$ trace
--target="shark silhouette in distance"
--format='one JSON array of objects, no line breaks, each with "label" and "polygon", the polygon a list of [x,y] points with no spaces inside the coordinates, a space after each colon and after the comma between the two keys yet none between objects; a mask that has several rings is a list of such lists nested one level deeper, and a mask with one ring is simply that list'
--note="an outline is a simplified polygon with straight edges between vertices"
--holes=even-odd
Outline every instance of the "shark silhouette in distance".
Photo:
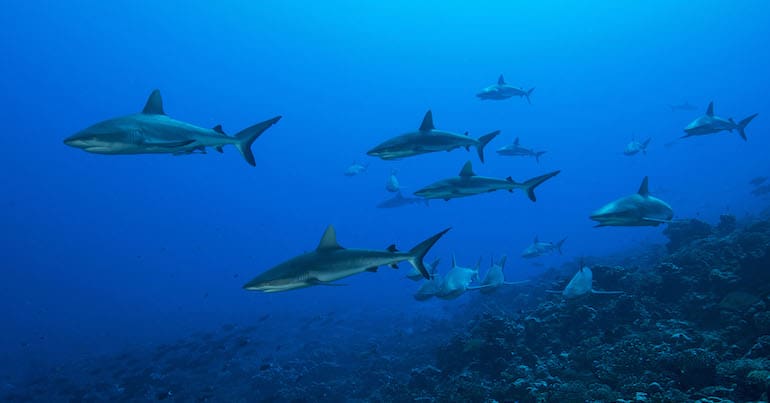
[{"label": "shark silhouette in distance", "polygon": [[280,115],[247,128],[231,136],[226,135],[219,124],[210,130],[170,118],[164,111],[160,90],[154,90],[150,95],[141,113],[109,119],[93,125],[65,139],[64,144],[92,153],[116,155],[121,154],[163,154],[182,155],[196,153],[205,153],[208,146],[220,152],[225,145],[235,145],[249,165],[256,166],[255,159],[251,149],[253,142],[266,130],[280,120]]},{"label": "shark silhouette in distance", "polygon": [[513,143],[509,145],[500,148],[496,151],[499,155],[506,156],[511,156],[513,157],[517,156],[534,157],[539,164],[539,158],[547,151],[537,151],[521,146],[520,142],[518,137],[516,137]]},{"label": "shark silhouette in distance", "polygon": [[646,155],[648,146],[651,141],[651,138],[649,138],[644,141],[640,142],[634,139],[626,145],[625,150],[624,148],[623,154],[627,156],[632,156],[637,154],[641,152]]},{"label": "shark silhouette in distance", "polygon": [[385,250],[348,249],[344,248],[337,243],[334,227],[330,225],[326,230],[317,248],[313,251],[292,258],[260,274],[242,287],[247,290],[267,292],[278,292],[319,285],[342,285],[333,282],[365,271],[374,272],[381,266],[390,266],[396,269],[399,262],[406,261],[421,272],[424,278],[430,279],[430,274],[423,263],[423,259],[430,249],[449,229],[448,228],[425,240],[407,252],[399,252],[393,244]]},{"label": "shark silhouette in distance", "polygon": [[479,286],[471,286],[466,288],[469,290],[478,290],[482,293],[488,294],[493,292],[503,285],[517,285],[529,282],[529,280],[510,282],[505,281],[503,268],[504,270],[507,258],[504,254],[496,264],[493,263],[482,280]]},{"label": "shark silhouette in distance", "polygon": [[438,181],[419,190],[413,194],[428,199],[442,199],[446,201],[451,199],[476,195],[501,190],[512,192],[516,189],[520,189],[524,190],[531,201],[536,201],[534,190],[544,182],[560,173],[560,171],[556,171],[530,179],[522,183],[516,182],[510,177],[503,179],[479,176],[474,173],[471,162],[469,160],[462,168],[458,176]]},{"label": "shark silhouette in distance", "polygon": [[535,236],[533,243],[524,250],[522,254],[522,258],[534,258],[553,253],[553,252],[557,251],[561,256],[562,252],[562,247],[567,238],[565,238],[556,243],[552,242],[540,242],[538,236]]},{"label": "shark silhouette in distance", "polygon": [[664,223],[671,223],[674,214],[672,208],[665,202],[650,195],[648,188],[648,177],[644,177],[641,185],[637,193],[620,198],[605,205],[591,214],[590,219],[597,221],[596,227],[609,226],[657,226]]},{"label": "shark silhouette in distance", "polygon": [[378,157],[384,160],[395,160],[422,154],[443,151],[451,151],[457,148],[464,148],[468,150],[472,147],[476,148],[480,161],[484,163],[484,147],[501,132],[498,130],[475,139],[465,134],[459,134],[435,129],[432,113],[429,109],[425,115],[418,130],[399,135],[380,144],[367,152],[368,155]]},{"label": "shark silhouette in distance", "polygon": [[732,118],[726,119],[715,115],[713,102],[710,102],[706,111],[706,114],[698,118],[689,124],[684,130],[686,134],[680,138],[702,135],[705,135],[717,133],[723,131],[731,132],[735,129],[745,142],[747,139],[745,131],[746,126],[759,114],[757,113],[749,116],[737,123]]},{"label": "shark silhouette in distance", "polygon": [[503,75],[501,74],[498,79],[497,83],[486,87],[476,94],[477,97],[483,100],[504,100],[515,96],[525,97],[527,101],[531,105],[531,101],[530,97],[535,88],[525,90],[522,88],[518,88],[506,83]]},{"label": "shark silhouette in distance", "polygon": [[565,288],[561,291],[547,290],[548,293],[561,294],[566,299],[574,299],[591,294],[614,295],[624,294],[622,291],[601,291],[593,289],[592,283],[593,281],[592,272],[589,267],[580,265],[582,266],[579,271],[575,274]]},{"label": "shark silhouette in distance", "polygon": [[368,170],[369,164],[361,164],[357,162],[353,162],[350,166],[347,167],[343,174],[346,176],[351,177],[359,175],[366,172]]}]

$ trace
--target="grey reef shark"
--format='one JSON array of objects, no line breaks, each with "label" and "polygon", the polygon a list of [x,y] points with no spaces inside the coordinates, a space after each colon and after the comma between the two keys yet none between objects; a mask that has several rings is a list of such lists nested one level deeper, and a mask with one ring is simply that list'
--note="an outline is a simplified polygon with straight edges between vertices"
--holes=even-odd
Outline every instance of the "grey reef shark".
[{"label": "grey reef shark", "polygon": [[561,294],[566,299],[574,299],[592,294],[615,295],[623,294],[623,291],[602,291],[593,289],[593,281],[592,272],[590,268],[584,265],[572,278],[563,291],[548,290],[545,292],[556,294]]},{"label": "grey reef shark", "polygon": [[366,154],[386,160],[396,160],[417,155],[442,151],[451,151],[457,148],[464,148],[468,150],[472,147],[476,148],[480,161],[484,163],[484,147],[501,132],[498,130],[475,139],[466,134],[459,134],[435,129],[431,110],[426,113],[418,130],[406,133],[392,138],[369,150]]},{"label": "grey reef shark", "polygon": [[518,88],[506,83],[503,75],[501,74],[498,79],[497,83],[486,87],[476,94],[477,97],[483,100],[504,100],[516,96],[522,97],[526,98],[527,102],[531,104],[530,97],[535,88],[532,88],[528,90],[524,90],[523,88]]},{"label": "grey reef shark", "polygon": [[451,199],[476,195],[501,190],[512,192],[516,189],[521,189],[525,191],[532,202],[536,201],[534,190],[545,181],[559,174],[561,171],[556,171],[530,179],[522,183],[514,181],[510,176],[504,179],[479,176],[474,173],[471,162],[468,160],[462,168],[458,176],[445,179],[438,181],[415,192],[415,195],[428,199],[442,199],[446,201]]},{"label": "grey reef shark", "polygon": [[539,164],[539,158],[547,151],[537,151],[521,146],[518,137],[516,137],[513,143],[509,145],[499,148],[496,152],[500,155],[505,156],[509,156],[516,157],[514,156],[534,157]]},{"label": "grey reef shark", "polygon": [[319,285],[336,286],[341,285],[333,281],[364,272],[376,272],[380,266],[390,266],[396,269],[399,262],[407,261],[427,279],[432,277],[423,263],[423,259],[430,249],[449,229],[448,228],[425,240],[407,252],[399,252],[393,244],[384,250],[350,249],[344,248],[338,244],[334,227],[329,225],[323,235],[317,248],[313,251],[302,254],[288,260],[260,274],[243,286],[245,290],[268,292],[274,292],[285,291]]},{"label": "grey reef shark", "polygon": [[539,241],[538,236],[535,236],[533,243],[524,250],[522,254],[522,258],[534,258],[550,254],[557,251],[561,256],[562,252],[562,247],[567,238],[565,238],[556,243],[552,242],[547,242]]},{"label": "grey reef shark", "polygon": [[590,215],[590,219],[597,221],[596,227],[611,226],[657,226],[664,223],[671,223],[674,214],[672,208],[665,202],[650,195],[648,188],[648,177],[644,177],[637,193],[620,198],[605,205]]},{"label": "grey reef shark", "polygon": [[249,165],[256,166],[255,159],[251,149],[253,142],[266,130],[280,120],[280,115],[249,127],[231,136],[226,135],[220,125],[207,129],[173,119],[165,114],[160,91],[156,89],[150,95],[142,111],[138,113],[106,120],[93,125],[65,139],[64,144],[89,152],[100,154],[163,154],[182,155],[196,153],[206,153],[206,147],[212,147],[220,153],[225,145],[235,145]]},{"label": "grey reef shark", "polygon": [[731,118],[725,119],[714,114],[714,107],[713,102],[710,102],[704,115],[696,119],[683,129],[686,134],[680,138],[684,138],[694,136],[714,134],[723,131],[731,132],[735,129],[745,142],[747,139],[745,131],[746,126],[759,114],[757,113],[749,116],[737,123]]}]

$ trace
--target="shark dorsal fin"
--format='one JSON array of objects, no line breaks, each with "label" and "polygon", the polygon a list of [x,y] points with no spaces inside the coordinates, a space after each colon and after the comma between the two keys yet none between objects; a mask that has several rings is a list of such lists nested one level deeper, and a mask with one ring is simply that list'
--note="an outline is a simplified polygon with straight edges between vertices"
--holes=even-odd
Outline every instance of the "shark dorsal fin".
[{"label": "shark dorsal fin", "polygon": [[474,271],[478,272],[480,268],[482,260],[482,257],[480,257],[477,262],[475,266],[474,267],[473,271]]},{"label": "shark dorsal fin", "polygon": [[344,249],[337,243],[336,236],[336,232],[333,225],[329,225],[325,231],[320,241],[316,251],[328,251],[333,250]]},{"label": "shark dorsal fin", "polygon": [[473,172],[472,165],[471,161],[467,161],[462,168],[459,174],[460,177],[470,177],[475,176],[477,175]]},{"label": "shark dorsal fin", "polygon": [[507,258],[507,255],[502,255],[498,262],[498,266],[502,267],[501,268],[501,269],[505,267],[506,262]]},{"label": "shark dorsal fin", "polygon": [[706,115],[709,116],[714,116],[714,111],[713,102],[714,101],[710,102],[707,108]]},{"label": "shark dorsal fin", "polygon": [[505,83],[504,76],[501,74],[498,79],[498,80],[497,84],[500,85],[504,85]]},{"label": "shark dorsal fin", "polygon": [[435,128],[434,125],[432,115],[432,111],[428,110],[426,113],[422,122],[419,129],[420,131],[427,132],[432,130]]},{"label": "shark dorsal fin", "polygon": [[533,243],[536,244],[539,242],[539,237],[536,235],[533,240]]},{"label": "shark dorsal fin", "polygon": [[149,96],[145,105],[142,112],[144,114],[152,114],[165,115],[163,108],[162,98],[159,90],[155,88]]},{"label": "shark dorsal fin", "polygon": [[452,255],[452,268],[457,267],[456,261],[456,257],[454,253]]},{"label": "shark dorsal fin", "polygon": [[649,177],[645,176],[642,182],[638,191],[638,194],[644,197],[645,197],[649,196],[648,183],[648,178]]},{"label": "shark dorsal fin", "polygon": [[225,132],[224,132],[221,124],[219,124],[215,126],[211,129],[218,133],[223,134],[225,134]]},{"label": "shark dorsal fin", "polygon": [[517,146],[519,146],[519,139],[517,136],[514,141],[514,145]]}]

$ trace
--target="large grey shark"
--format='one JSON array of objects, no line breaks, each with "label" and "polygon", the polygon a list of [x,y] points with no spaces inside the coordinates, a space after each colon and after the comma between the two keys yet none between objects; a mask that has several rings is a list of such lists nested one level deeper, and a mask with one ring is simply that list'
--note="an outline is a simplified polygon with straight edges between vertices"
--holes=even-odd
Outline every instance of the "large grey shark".
[{"label": "large grey shark", "polygon": [[552,242],[543,242],[539,241],[538,236],[535,236],[533,243],[524,250],[522,254],[522,258],[534,258],[552,253],[556,251],[561,255],[563,250],[561,248],[566,240],[565,238],[556,243]]},{"label": "large grey shark", "polygon": [[534,88],[525,91],[523,88],[518,88],[506,83],[502,74],[498,78],[497,84],[491,85],[484,88],[478,93],[475,95],[483,100],[503,100],[515,96],[526,97],[527,102],[531,104],[530,96],[534,90]]},{"label": "large grey shark", "polygon": [[423,204],[428,207],[429,203],[429,200],[424,198],[408,197],[404,197],[400,190],[395,196],[389,199],[383,201],[376,206],[379,208],[396,208],[416,204]]},{"label": "large grey shark", "polygon": [[710,102],[707,109],[706,114],[698,118],[689,124],[684,130],[686,134],[682,138],[700,135],[705,135],[717,133],[723,131],[730,131],[737,130],[738,134],[746,141],[747,139],[745,131],[745,127],[759,114],[757,113],[749,116],[737,123],[731,118],[727,119],[714,115],[714,111],[713,102]]},{"label": "large grey shark", "polygon": [[170,154],[179,155],[199,152],[204,154],[207,147],[212,147],[221,152],[224,145],[235,145],[249,165],[256,166],[254,155],[250,148],[254,141],[266,130],[281,119],[280,115],[242,130],[231,137],[225,134],[220,125],[207,129],[173,119],[165,114],[160,92],[156,89],[150,95],[141,113],[114,118],[93,125],[65,139],[64,144],[89,152],[100,154]]},{"label": "large grey shark", "polygon": [[503,147],[497,150],[497,154],[505,156],[521,156],[534,157],[538,163],[540,157],[547,152],[545,151],[535,151],[535,150],[526,148],[520,145],[519,139],[517,136],[512,144]]},{"label": "large grey shark", "polygon": [[529,281],[507,282],[505,280],[503,271],[507,258],[504,254],[496,264],[492,264],[482,280],[479,286],[471,286],[466,288],[470,290],[477,289],[481,292],[486,294],[494,292],[502,285],[516,285],[526,283]]},{"label": "large grey shark", "polygon": [[452,263],[452,269],[444,275],[438,291],[436,292],[435,296],[441,299],[447,300],[456,298],[463,294],[469,287],[472,282],[478,279],[478,273],[480,264],[480,260],[474,268],[467,268],[458,266],[453,254]]},{"label": "large grey shark", "polygon": [[469,136],[435,129],[430,109],[425,115],[421,125],[417,131],[409,132],[390,139],[380,144],[367,152],[368,155],[378,157],[385,160],[394,160],[417,155],[441,151],[450,151],[461,147],[467,150],[471,147],[475,147],[482,164],[484,160],[484,147],[501,132],[495,131],[476,139]]},{"label": "large grey shark", "polygon": [[612,202],[595,211],[589,218],[599,222],[595,227],[610,226],[657,226],[663,223],[670,223],[673,217],[673,210],[667,203],[650,195],[648,188],[648,177],[645,176],[637,193],[623,197]]},{"label": "large grey shark", "polygon": [[584,266],[575,274],[565,288],[561,291],[554,291],[548,290],[547,293],[557,293],[562,295],[566,299],[574,299],[591,294],[617,295],[624,293],[621,291],[604,291],[594,290],[592,286],[592,272],[590,268],[586,266]]},{"label": "large grey shark", "polygon": [[500,190],[505,190],[512,192],[516,189],[523,189],[527,194],[531,201],[536,201],[536,197],[534,192],[535,188],[547,180],[557,175],[561,171],[556,171],[530,179],[522,183],[516,182],[510,177],[503,179],[479,176],[473,172],[472,165],[469,160],[460,171],[459,176],[445,179],[438,181],[415,192],[415,195],[429,199],[443,199],[447,201],[454,198],[465,197]]},{"label": "large grey shark", "polygon": [[633,140],[627,144],[623,152],[624,155],[628,156],[632,156],[637,154],[641,152],[646,155],[647,148],[650,142],[651,142],[651,138],[649,138],[644,141],[640,142],[635,139],[631,139]]},{"label": "large grey shark", "polygon": [[367,271],[376,272],[379,266],[390,266],[396,268],[397,263],[406,261],[419,270],[426,279],[430,279],[430,274],[423,263],[423,258],[434,244],[450,229],[448,228],[422,242],[407,252],[399,252],[392,244],[387,250],[345,249],[337,243],[334,227],[330,225],[326,230],[317,248],[313,251],[294,257],[260,274],[242,287],[247,290],[267,292],[278,292],[319,285],[339,285],[332,282],[343,278]]},{"label": "large grey shark", "polygon": [[434,297],[441,289],[443,282],[443,278],[436,272],[432,277],[432,278],[424,281],[421,285],[417,292],[413,295],[414,299],[418,301],[425,301]]}]

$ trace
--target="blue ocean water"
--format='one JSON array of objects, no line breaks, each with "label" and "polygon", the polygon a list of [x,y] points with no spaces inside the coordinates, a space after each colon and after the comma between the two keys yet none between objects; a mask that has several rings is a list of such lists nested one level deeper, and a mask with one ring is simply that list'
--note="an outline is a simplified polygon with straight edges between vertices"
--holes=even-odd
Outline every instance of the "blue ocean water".
[{"label": "blue ocean water", "polygon": [[[713,223],[721,214],[755,215],[764,201],[750,194],[749,179],[769,173],[767,120],[770,56],[767,51],[769,4],[763,1],[533,2],[480,1],[300,2],[56,2],[34,1],[6,3],[0,15],[4,152],[0,163],[1,307],[4,325],[0,337],[1,371],[7,377],[77,359],[175,339],[226,323],[253,323],[267,313],[287,324],[318,314],[355,315],[375,321],[380,311],[448,317],[463,300],[418,304],[412,297],[416,284],[402,279],[408,265],[344,279],[345,287],[315,287],[273,295],[242,291],[243,282],[285,259],[314,248],[328,223],[335,225],[342,246],[380,249],[394,243],[405,250],[445,227],[453,228],[430,252],[447,266],[453,253],[464,266],[509,254],[507,277],[521,280],[582,256],[599,256],[664,241],[662,227],[594,228],[588,214],[613,198],[635,192],[644,176],[649,176],[651,190],[673,206],[677,218],[699,218]],[[221,123],[229,134],[278,114],[284,118],[253,144],[257,167],[247,166],[233,147],[222,154],[101,156],[62,145],[62,139],[102,119],[138,112],[153,88],[161,91],[169,116],[207,128]],[[438,179],[456,175],[468,159],[478,174],[522,180],[557,169],[562,173],[539,188],[533,204],[521,192],[492,194],[395,209],[376,209],[376,204],[391,196],[384,189],[387,176],[394,167],[407,194]],[[502,134],[490,144],[485,165],[464,149],[387,162],[364,154],[385,139],[417,128],[429,108],[438,128],[478,136],[499,129]],[[758,111],[760,115],[747,129],[748,143],[732,133],[678,140],[685,125],[702,114],[711,100],[718,115],[740,119]],[[530,106],[523,98],[482,102],[473,94],[494,82],[501,73],[512,85],[535,88]],[[543,268],[518,257],[536,235],[547,241],[567,237],[563,255],[547,256]],[[549,151],[539,161],[496,156],[494,151],[517,137],[528,146]],[[653,138],[647,155],[624,156],[621,151],[632,138]],[[372,164],[365,174],[345,178],[344,169],[354,161]],[[672,112],[668,106],[689,101],[697,110]]]}]

